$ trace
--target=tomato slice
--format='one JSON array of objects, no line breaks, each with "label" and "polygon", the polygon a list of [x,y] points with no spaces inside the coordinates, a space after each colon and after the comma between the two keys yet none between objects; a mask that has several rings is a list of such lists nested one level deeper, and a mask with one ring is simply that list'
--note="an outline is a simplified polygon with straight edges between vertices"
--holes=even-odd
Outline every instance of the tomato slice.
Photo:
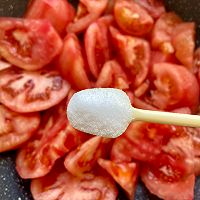
[{"label": "tomato slice", "polygon": [[134,197],[138,175],[138,165],[135,163],[117,163],[109,160],[105,160],[100,158],[98,161],[99,165],[107,171],[113,178],[125,191],[126,192],[129,199],[133,199]]},{"label": "tomato slice", "polygon": [[193,67],[193,63],[195,44],[195,23],[191,23],[181,23],[174,27],[172,34],[172,43],[174,47],[175,51],[175,54],[178,60],[186,67],[191,71],[193,72],[194,71]]},{"label": "tomato slice", "polygon": [[54,170],[44,177],[32,180],[31,185],[31,191],[34,199],[37,200],[75,200],[92,200],[96,199],[101,200],[116,200],[118,192],[114,182],[107,174],[101,175],[89,173],[85,177],[79,178],[72,175],[67,171],[63,169],[54,168]]},{"label": "tomato slice", "polygon": [[75,15],[75,11],[71,4],[67,3],[69,2],[65,0],[31,0],[29,4],[25,14],[25,18],[32,19],[48,19],[57,31],[61,34],[63,34],[65,31],[66,27],[73,19]]},{"label": "tomato slice", "polygon": [[149,43],[145,40],[140,38],[124,35],[123,35],[116,29],[112,27],[111,26],[110,30],[112,37],[116,52],[117,53],[122,64],[122,66],[125,66],[128,70],[131,75],[130,75],[134,81],[134,86],[136,87],[140,85],[146,78],[149,70],[150,58],[150,48]]},{"label": "tomato slice", "polygon": [[67,30],[68,32],[77,33],[84,31],[90,24],[97,20],[104,11],[106,9],[108,2],[108,0],[80,0],[78,6],[75,18],[74,17],[74,21],[67,26]]},{"label": "tomato slice", "polygon": [[136,0],[137,3],[146,9],[149,14],[154,18],[156,19],[160,17],[164,12],[165,14],[165,9],[163,0]]},{"label": "tomato slice", "polygon": [[46,112],[43,117],[42,125],[35,135],[36,136],[20,150],[17,156],[16,163],[16,168],[20,176],[25,179],[30,178],[34,178],[43,176],[47,174],[52,168],[56,160],[72,149],[76,148],[80,144],[86,139],[86,135],[80,132],[75,130],[68,122],[66,118],[64,110],[66,110],[66,106],[61,105],[57,106],[51,110]]},{"label": "tomato slice", "polygon": [[112,22],[114,17],[110,16],[106,16],[98,19],[97,22],[92,23],[87,29],[85,33],[84,40],[86,54],[89,67],[92,74],[95,78],[97,78],[101,69],[105,62],[109,60],[110,58],[110,51],[108,35],[108,27]]},{"label": "tomato slice", "polygon": [[75,34],[69,33],[66,37],[64,41],[64,44],[63,49],[56,62],[57,68],[60,72],[64,78],[70,82],[74,88],[79,89],[86,89],[91,87],[91,85],[86,72],[85,64],[82,53],[81,47],[78,40],[77,36]]},{"label": "tomato slice", "polygon": [[58,55],[61,50],[62,46],[62,41],[57,33],[50,23],[46,20],[21,19],[19,18],[0,18],[0,52],[1,56],[12,64],[24,69],[29,70],[35,70],[39,69],[43,67],[47,64],[57,55]]},{"label": "tomato slice", "polygon": [[170,182],[164,182],[155,177],[153,173],[147,169],[143,168],[141,175],[142,180],[150,192],[163,199],[170,200],[179,200],[183,199],[192,200],[194,196],[194,192],[195,176],[193,175],[191,175],[184,180],[177,182],[172,183]]},{"label": "tomato slice", "polygon": [[129,81],[127,76],[125,72],[124,72],[122,68],[116,60],[111,60],[109,61],[108,61],[104,64],[96,82],[95,87],[106,87],[104,88],[111,87],[121,89],[128,89],[130,81]]},{"label": "tomato slice", "polygon": [[199,86],[196,77],[185,68],[184,66],[166,63],[158,63],[153,66],[152,71],[152,76],[154,76],[153,80],[150,80],[154,83],[155,89],[151,89],[151,97],[150,97],[152,104],[160,109],[170,110],[179,107],[188,107],[194,112],[196,111],[199,103]]},{"label": "tomato slice", "polygon": [[4,106],[0,104],[0,152],[2,152],[18,148],[32,136],[39,126],[40,122],[40,116],[38,113],[26,114],[22,114],[16,113],[10,110]]},{"label": "tomato slice", "polygon": [[47,69],[43,69],[39,71],[34,72],[22,70],[18,68],[9,68],[0,72],[0,102],[7,106],[12,110],[23,113],[45,110],[57,104],[63,100],[67,96],[70,86],[66,81],[62,79],[58,72]]},{"label": "tomato slice", "polygon": [[145,35],[150,32],[153,26],[154,21],[153,21],[152,17],[148,14],[146,10],[144,9],[138,4],[133,1],[129,0],[118,0],[120,1],[116,1],[114,8],[114,16],[117,23],[120,28],[126,33],[136,36],[141,36]]},{"label": "tomato slice", "polygon": [[166,54],[169,54],[174,53],[175,50],[172,44],[171,38],[174,27],[176,27],[176,25],[181,23],[182,21],[175,13],[169,12],[168,13],[164,13],[156,22],[153,29],[152,34],[152,38],[151,43],[153,48],[161,51]]},{"label": "tomato slice", "polygon": [[84,143],[79,147],[75,150],[70,152],[66,157],[64,163],[65,167],[69,172],[75,176],[79,177],[84,176],[84,173],[90,172],[95,165],[97,161],[98,158],[103,156],[102,142],[102,138],[97,136],[90,139]]}]

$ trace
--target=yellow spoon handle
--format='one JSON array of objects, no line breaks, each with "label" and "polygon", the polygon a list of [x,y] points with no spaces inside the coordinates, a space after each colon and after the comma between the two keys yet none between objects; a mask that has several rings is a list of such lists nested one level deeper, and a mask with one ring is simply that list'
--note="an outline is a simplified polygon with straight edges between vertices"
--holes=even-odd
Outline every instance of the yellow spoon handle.
[{"label": "yellow spoon handle", "polygon": [[196,115],[184,114],[176,113],[164,112],[156,111],[144,110],[136,108],[133,108],[133,121],[143,121],[156,123],[165,124],[178,125],[183,126],[196,127],[200,127],[200,116]]}]

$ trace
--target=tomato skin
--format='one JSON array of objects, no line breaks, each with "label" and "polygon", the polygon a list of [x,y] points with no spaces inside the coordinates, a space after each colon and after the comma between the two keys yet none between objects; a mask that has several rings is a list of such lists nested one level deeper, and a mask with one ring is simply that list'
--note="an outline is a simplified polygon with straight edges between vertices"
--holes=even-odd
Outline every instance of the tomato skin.
[{"label": "tomato skin", "polygon": [[91,85],[86,72],[84,59],[83,58],[81,47],[77,37],[75,34],[69,33],[64,40],[64,45],[60,55],[59,56],[56,62],[57,69],[58,69],[64,78],[70,82],[75,89],[86,89],[91,87]]},{"label": "tomato skin", "polygon": [[147,13],[145,9],[144,9],[138,4],[133,1],[121,0],[117,0],[114,7],[114,13],[115,19],[118,25],[125,33],[136,36],[141,36],[145,35],[150,32],[153,26],[153,22],[154,22],[151,16]]},{"label": "tomato skin", "polygon": [[60,53],[63,44],[61,39],[50,23],[46,20],[21,19],[19,18],[0,18],[0,50],[1,56],[12,64],[24,69],[29,70],[36,70],[40,69],[52,61],[53,58]]},{"label": "tomato skin", "polygon": [[95,22],[90,25],[85,32],[84,38],[84,42],[87,59],[90,70],[92,74],[95,78],[97,78],[101,69],[105,62],[109,60],[111,56],[109,43],[108,32],[108,27],[113,21],[113,17],[109,15],[108,16],[100,18]]},{"label": "tomato skin", "polygon": [[34,0],[30,2],[30,3],[25,14],[25,18],[30,19],[48,19],[56,30],[62,35],[63,34],[65,30],[67,25],[72,21],[75,15],[75,10],[72,6],[72,5],[67,2],[69,1],[63,0]]},{"label": "tomato skin", "polygon": [[165,54],[170,54],[174,53],[175,50],[172,44],[172,38],[171,38],[173,30],[176,25],[181,23],[182,21],[176,14],[172,12],[167,12],[169,13],[164,13],[156,22],[154,27],[152,31],[152,35],[151,44],[153,48],[161,51]]},{"label": "tomato skin", "polygon": [[194,72],[193,65],[193,57],[195,46],[195,23],[191,23],[193,22],[189,23],[181,23],[174,27],[172,34],[172,43],[174,47],[175,51],[175,54],[178,60],[188,69],[193,72]]},{"label": "tomato skin", "polygon": [[105,10],[108,3],[108,0],[86,0],[80,0],[78,6],[75,18],[74,17],[74,21],[67,26],[67,32],[74,33],[78,33],[83,31],[92,23],[97,20],[104,11]]},{"label": "tomato skin", "polygon": [[129,87],[130,81],[129,81],[127,76],[125,72],[124,72],[122,68],[116,60],[112,60],[108,61],[104,64],[96,82],[95,87],[106,87],[104,88],[111,87],[121,89],[128,89]]},{"label": "tomato skin", "polygon": [[139,38],[126,35],[122,35],[118,30],[110,26],[110,30],[112,38],[113,43],[116,49],[115,49],[118,56],[121,64],[126,67],[129,73],[131,78],[135,80],[133,82],[134,87],[136,87],[140,85],[146,78],[149,70],[150,58],[150,48],[149,44],[146,40]]},{"label": "tomato skin", "polygon": [[96,199],[101,200],[116,200],[118,192],[117,188],[114,182],[107,174],[89,173],[85,176],[81,178],[76,177],[72,175],[67,171],[61,168],[56,167],[47,175],[41,178],[36,179],[32,180],[31,185],[31,192],[35,200],[64,200],[92,200]]},{"label": "tomato skin", "polygon": [[23,114],[16,113],[10,110],[4,106],[0,104],[0,152],[2,152],[15,149],[19,147],[25,142],[32,136],[39,126],[40,122],[40,117],[39,113]]},{"label": "tomato skin", "polygon": [[136,187],[137,180],[138,176],[138,165],[135,163],[134,162],[130,163],[117,163],[109,160],[105,160],[100,158],[98,161],[99,165],[107,171],[113,178],[125,191],[126,192],[129,199],[133,199]]},{"label": "tomato skin", "polygon": [[166,63],[158,63],[153,66],[152,71],[153,80],[152,80],[156,88],[156,90],[152,90],[151,93],[151,98],[152,104],[160,109],[170,110],[179,107],[188,107],[192,110],[193,114],[197,109],[199,102],[199,86],[195,76],[184,67],[184,66]]},{"label": "tomato skin", "polygon": [[195,177],[193,174],[186,178],[186,179],[179,182],[171,183],[165,183],[161,181],[154,176],[152,172],[147,169],[143,168],[141,175],[142,180],[150,192],[154,194],[160,198],[167,200],[174,200],[183,199],[192,200],[194,196],[194,191]]},{"label": "tomato skin", "polygon": [[49,69],[43,69],[39,71],[31,72],[33,71],[27,71],[17,68],[13,67],[5,70],[0,71],[0,102],[2,103],[12,110],[21,113],[27,113],[45,110],[61,102],[67,95],[70,89],[70,85],[64,80],[61,77],[57,71],[53,71]]}]

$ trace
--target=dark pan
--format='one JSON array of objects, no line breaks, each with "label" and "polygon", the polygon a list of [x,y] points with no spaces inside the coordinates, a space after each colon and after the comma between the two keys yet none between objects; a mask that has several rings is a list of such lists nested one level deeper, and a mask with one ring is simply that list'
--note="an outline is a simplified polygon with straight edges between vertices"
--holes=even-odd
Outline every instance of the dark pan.
[{"label": "dark pan", "polygon": [[[30,192],[30,184],[28,180],[22,180],[17,174],[15,170],[15,152],[11,151],[6,153],[0,154],[0,200],[31,200],[33,199]],[[198,47],[200,44],[200,32],[200,0],[166,0],[166,5],[169,10],[174,10],[178,14],[184,19],[188,21],[194,21],[198,24],[197,29],[197,40],[196,42]],[[0,0],[0,16],[7,16],[18,17],[22,16],[27,5],[28,0]],[[136,194],[134,200],[160,200],[156,197],[154,195],[150,194],[143,184],[139,182],[136,190]],[[200,200],[200,177],[196,179],[195,192],[195,196],[194,200]],[[126,199],[122,191],[120,194],[118,200],[124,200]],[[74,3],[72,4],[76,4],[78,2],[75,0],[69,1]]]}]

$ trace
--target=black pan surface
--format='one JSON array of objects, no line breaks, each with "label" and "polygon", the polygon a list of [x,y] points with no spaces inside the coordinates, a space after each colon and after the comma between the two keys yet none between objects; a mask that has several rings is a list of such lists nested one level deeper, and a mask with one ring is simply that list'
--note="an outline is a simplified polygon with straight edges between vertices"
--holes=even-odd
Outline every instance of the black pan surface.
[{"label": "black pan surface", "polygon": [[[15,152],[11,151],[6,153],[0,154],[0,200],[31,200],[33,199],[30,192],[30,182],[27,180],[22,180],[18,175],[15,170]],[[197,46],[200,45],[200,0],[166,0],[166,5],[169,10],[174,10],[178,14],[184,19],[188,21],[194,21],[198,24],[197,29]],[[7,16],[18,17],[22,16],[27,5],[28,0],[0,0],[0,16]],[[154,195],[150,194],[143,184],[139,182],[137,187],[135,196],[134,200],[160,200],[156,197]],[[195,192],[195,196],[194,200],[200,200],[200,177],[196,178]],[[121,191],[118,200],[125,200],[124,194]],[[69,0],[75,4],[78,2],[75,0]]]}]

